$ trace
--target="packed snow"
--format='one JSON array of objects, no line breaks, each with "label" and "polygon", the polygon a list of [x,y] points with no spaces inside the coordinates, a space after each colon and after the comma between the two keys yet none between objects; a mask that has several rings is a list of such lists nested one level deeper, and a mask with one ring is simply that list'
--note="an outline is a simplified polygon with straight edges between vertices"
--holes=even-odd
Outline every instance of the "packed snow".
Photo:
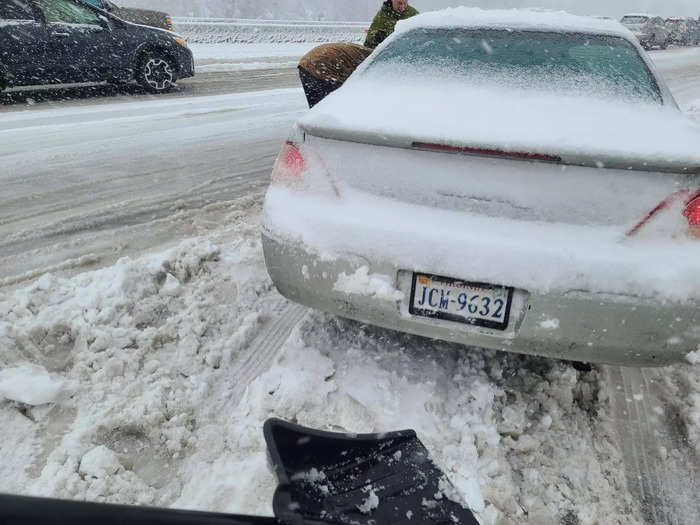
[{"label": "packed snow", "polygon": [[[575,159],[599,159],[604,165],[624,167],[645,163],[667,170],[697,169],[700,164],[700,127],[674,108],[638,103],[629,103],[594,93],[577,96],[556,91],[538,91],[481,82],[482,85],[468,85],[444,72],[440,97],[434,97],[432,80],[426,76],[414,75],[411,83],[406,84],[393,74],[381,74],[370,69],[363,75],[353,76],[344,88],[333,93],[300,120],[301,125],[313,133],[334,138],[359,134],[383,137],[382,143],[399,142],[403,144],[411,141],[459,146],[468,146],[553,155]],[[638,133],[652,128],[655,133]]]},{"label": "packed snow", "polygon": [[366,266],[361,266],[354,274],[348,275],[344,273],[340,274],[334,286],[335,290],[348,294],[364,295],[390,301],[398,301],[403,299],[404,294],[394,287],[392,276],[377,274],[369,274],[369,268]]},{"label": "packed snow", "polygon": [[0,399],[17,402],[33,406],[43,405],[55,402],[58,394],[63,384],[61,380],[54,380],[43,367],[30,364],[24,364],[17,367],[7,368],[0,371]]},{"label": "packed snow", "polygon": [[574,15],[564,11],[556,11],[537,9],[485,9],[465,7],[458,7],[424,13],[419,16],[398,22],[396,29],[396,34],[420,27],[452,27],[497,28],[565,31],[573,31],[577,32],[616,35],[633,38],[632,34],[617,21],[586,16]]},{"label": "packed snow", "polygon": [[[681,303],[700,300],[700,280],[696,262],[700,256],[700,246],[692,239],[661,239],[638,242],[624,241],[624,231],[619,228],[523,221],[481,216],[471,213],[431,208],[381,197],[341,185],[341,199],[337,200],[305,195],[279,187],[271,188],[265,210],[265,227],[284,242],[303,245],[308,252],[327,259],[341,259],[350,247],[352,253],[399,268],[431,268],[436,275],[461,275],[468,260],[470,275],[475,281],[508,285],[543,294],[579,290],[653,298]],[[449,246],[444,244],[443,238],[450,238]],[[687,334],[697,340],[698,334]]]},{"label": "packed snow", "polygon": [[[134,259],[124,258],[114,266],[68,278],[48,274],[29,286],[0,295],[0,378],[16,377],[20,368],[44,386],[61,384],[65,394],[37,400],[50,403],[36,406],[16,394],[0,404],[0,418],[7,423],[0,431],[0,491],[125,503],[153,504],[232,512],[269,514],[275,480],[267,465],[261,424],[272,415],[327,430],[359,433],[414,428],[462,496],[478,513],[483,524],[603,523],[640,524],[639,508],[628,492],[602,371],[578,372],[567,363],[474,349],[391,332],[309,311],[280,349],[272,365],[248,385],[237,385],[238,361],[255,338],[266,331],[287,303],[274,289],[264,269],[259,236],[260,198],[231,203],[225,228],[205,237],[191,239],[171,250]],[[671,369],[684,388],[694,389],[672,402],[684,415],[688,438],[698,441],[698,369],[689,363]],[[376,280],[361,275],[353,278],[354,286],[375,294]],[[377,504],[368,493],[367,511]],[[38,366],[46,372],[27,372]]]}]

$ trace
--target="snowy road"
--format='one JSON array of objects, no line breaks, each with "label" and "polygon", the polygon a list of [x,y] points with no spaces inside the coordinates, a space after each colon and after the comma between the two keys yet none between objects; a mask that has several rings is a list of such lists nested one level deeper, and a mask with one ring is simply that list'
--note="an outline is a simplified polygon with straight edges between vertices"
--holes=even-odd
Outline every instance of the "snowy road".
[{"label": "snowy road", "polygon": [[[414,427],[485,525],[656,524],[695,525],[700,449],[700,374],[689,365],[641,372],[609,368],[578,371],[566,363],[459,347],[365,326],[291,306],[275,292],[264,270],[258,236],[260,202],[274,157],[293,120],[306,108],[293,71],[277,70],[256,79],[257,72],[212,73],[211,80],[163,98],[69,91],[79,99],[59,103],[59,95],[45,95],[28,109],[26,93],[0,110],[0,422],[0,491],[266,514],[275,483],[267,467],[260,431],[262,421],[271,415],[358,432]],[[684,108],[700,97],[700,56],[697,50],[671,50],[653,55]],[[18,380],[44,399],[26,399],[15,386]],[[48,269],[53,273],[27,284]]]},{"label": "snowy road", "polygon": [[121,103],[90,100],[87,104],[72,103],[53,108],[41,105],[36,109],[6,112],[0,120],[0,182],[4,188],[0,198],[0,284],[12,284],[43,270],[108,264],[123,255],[146,251],[201,231],[210,222],[218,225],[216,204],[263,191],[274,158],[293,121],[305,107],[300,89],[281,89],[251,93],[138,100]]}]

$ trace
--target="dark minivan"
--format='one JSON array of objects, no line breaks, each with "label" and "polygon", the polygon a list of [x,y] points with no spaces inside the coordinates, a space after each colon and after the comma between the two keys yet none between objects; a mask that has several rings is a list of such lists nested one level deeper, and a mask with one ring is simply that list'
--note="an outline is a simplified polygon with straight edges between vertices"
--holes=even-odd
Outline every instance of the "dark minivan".
[{"label": "dark minivan", "polygon": [[133,24],[77,0],[0,0],[0,90],[7,87],[108,81],[117,83],[135,80],[147,90],[153,92],[164,92],[172,88],[176,79],[194,76],[194,63],[192,54],[183,38],[164,30]]}]

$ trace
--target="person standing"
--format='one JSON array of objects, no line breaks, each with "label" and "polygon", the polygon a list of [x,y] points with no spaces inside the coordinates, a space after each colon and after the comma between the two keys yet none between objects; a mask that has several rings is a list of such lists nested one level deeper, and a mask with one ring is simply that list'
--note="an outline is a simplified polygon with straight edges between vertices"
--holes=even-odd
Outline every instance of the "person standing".
[{"label": "person standing", "polygon": [[397,22],[420,14],[417,10],[408,4],[408,0],[386,0],[375,17],[368,32],[364,45],[366,47],[373,49],[385,40],[389,36],[393,33]]}]

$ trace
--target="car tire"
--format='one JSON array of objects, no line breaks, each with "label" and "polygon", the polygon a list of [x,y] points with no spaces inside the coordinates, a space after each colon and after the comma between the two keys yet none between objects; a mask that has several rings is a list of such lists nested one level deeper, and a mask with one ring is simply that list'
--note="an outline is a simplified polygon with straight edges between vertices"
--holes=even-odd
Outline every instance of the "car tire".
[{"label": "car tire", "polygon": [[144,89],[152,93],[165,93],[173,89],[175,85],[175,68],[171,60],[166,54],[159,52],[151,52],[142,56],[138,63],[136,73],[136,80]]}]

